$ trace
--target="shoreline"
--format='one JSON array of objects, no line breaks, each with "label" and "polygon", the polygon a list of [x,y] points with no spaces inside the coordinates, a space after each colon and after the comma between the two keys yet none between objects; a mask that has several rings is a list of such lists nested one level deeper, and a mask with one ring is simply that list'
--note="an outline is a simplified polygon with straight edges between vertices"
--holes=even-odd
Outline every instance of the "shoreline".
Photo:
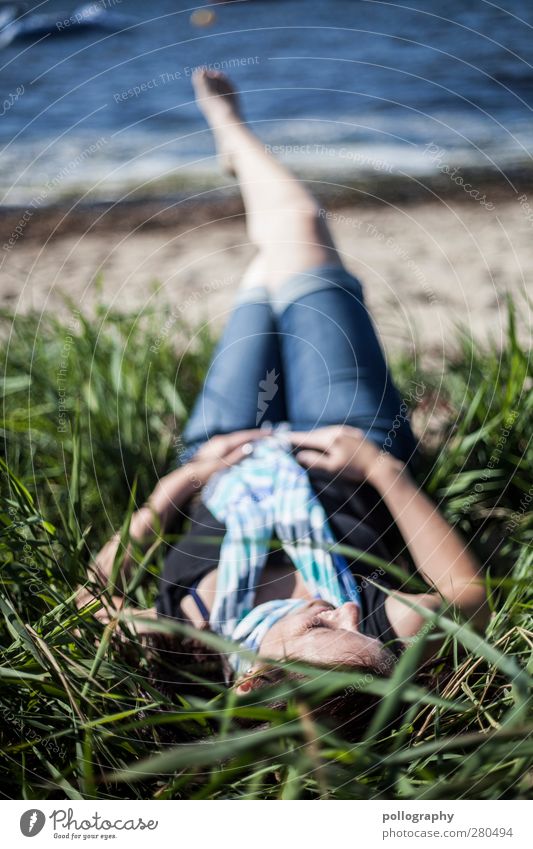
[{"label": "shoreline", "polygon": [[[507,295],[512,295],[519,310],[521,341],[531,348],[530,304],[527,299],[528,276],[533,265],[533,189],[527,183],[513,188],[499,181],[483,188],[494,208],[484,206],[457,189],[439,193],[414,181],[397,191],[369,194],[360,187],[328,186],[326,192],[314,189],[347,268],[363,281],[367,300],[387,351],[445,363],[457,348],[457,326],[461,324],[477,345],[493,337],[499,345],[507,329]],[[195,332],[206,321],[217,333],[227,318],[243,273],[255,253],[246,233],[242,205],[236,191],[212,191],[204,203],[188,197],[69,207],[41,207],[31,216],[12,246],[3,252],[0,304],[13,312],[48,311],[69,317],[66,297],[80,309],[94,315],[97,307],[123,312],[157,308],[161,313],[161,326],[177,308]],[[3,238],[20,218],[20,209],[0,210]]]},{"label": "shoreline", "polygon": [[[0,231],[2,235],[0,246],[9,251],[22,235],[25,241],[35,240],[41,242],[78,233],[105,233],[110,227],[118,232],[185,227],[192,222],[194,226],[243,215],[244,209],[236,186],[200,181],[192,188],[163,192],[156,185],[154,193],[141,195],[132,190],[123,198],[83,202],[77,197],[47,204],[30,201],[26,204],[0,205]],[[299,174],[325,208],[334,210],[349,206],[368,208],[390,205],[406,206],[438,202],[463,204],[482,203],[490,211],[500,203],[506,203],[523,195],[529,196],[533,207],[533,172],[520,168],[514,171],[509,169],[505,175],[484,169],[452,169],[460,174],[461,185],[447,174],[412,176],[375,172],[360,175],[356,178],[343,172],[324,174],[302,170]],[[469,195],[462,184],[472,187]],[[8,240],[15,235],[12,245]]]}]

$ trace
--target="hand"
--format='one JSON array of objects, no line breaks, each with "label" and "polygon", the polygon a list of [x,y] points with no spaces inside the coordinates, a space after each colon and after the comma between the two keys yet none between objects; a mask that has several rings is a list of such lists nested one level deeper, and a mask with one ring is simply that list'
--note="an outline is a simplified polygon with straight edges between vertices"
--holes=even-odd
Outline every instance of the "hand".
[{"label": "hand", "polygon": [[[106,587],[111,576],[113,566],[120,544],[120,533],[115,533],[105,544],[96,556],[93,562],[89,568],[89,572],[96,582],[100,584],[102,588]],[[95,596],[89,587],[79,587],[76,597],[76,604],[79,609],[94,600]]]},{"label": "hand", "polygon": [[338,474],[355,481],[372,481],[375,472],[379,466],[388,457],[372,441],[366,438],[361,430],[350,426],[334,425],[307,432],[289,432],[291,443],[297,448],[296,458],[303,466],[321,469]]},{"label": "hand", "polygon": [[[129,531],[130,539],[143,547],[149,544],[166,526],[169,520],[176,511],[195,491],[200,489],[215,472],[236,464],[248,454],[243,448],[253,441],[269,435],[271,431],[264,429],[251,429],[215,436],[202,446],[190,462],[162,478],[155,488],[147,503],[133,514]],[[96,556],[91,569],[98,581],[104,586],[108,583],[120,544],[120,533],[116,533],[108,541]],[[128,545],[121,568],[121,574],[127,579],[132,566],[132,546]],[[93,597],[89,590],[80,590],[78,597],[78,605],[84,604]]]},{"label": "hand", "polygon": [[105,544],[96,556],[92,565],[91,569],[97,579],[104,586],[107,584],[112,572],[112,568],[120,546],[120,533],[115,533]]},{"label": "hand", "polygon": [[249,429],[221,435],[214,436],[199,449],[190,462],[185,467],[190,473],[194,488],[198,489],[202,487],[213,474],[237,463],[247,455],[247,448],[251,442],[272,434],[270,430],[264,429]]},{"label": "hand", "polygon": [[[106,586],[111,576],[114,563],[120,548],[121,540],[120,530],[112,535],[96,555],[90,569],[101,585]],[[129,530],[129,537],[131,541],[141,544],[146,540],[150,541],[156,533],[154,526],[158,524],[153,512],[148,506],[143,506],[132,514]],[[131,546],[127,545],[122,564],[121,573],[128,577],[132,564],[132,557]]]}]

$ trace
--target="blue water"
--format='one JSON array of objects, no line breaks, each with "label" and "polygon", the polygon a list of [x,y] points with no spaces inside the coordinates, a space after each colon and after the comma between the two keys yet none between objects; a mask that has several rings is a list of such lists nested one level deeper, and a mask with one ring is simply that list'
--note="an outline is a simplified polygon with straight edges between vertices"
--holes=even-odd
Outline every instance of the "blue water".
[{"label": "blue water", "polygon": [[[427,151],[429,143],[444,151],[447,162],[496,169],[531,165],[533,149],[533,3],[522,0],[502,0],[500,7],[484,1],[412,0],[419,8],[406,9],[399,3],[352,0],[269,0],[212,5],[216,18],[212,26],[200,28],[190,21],[195,5],[179,0],[102,0],[109,11],[137,21],[119,33],[90,33],[45,37],[36,43],[15,41],[0,50],[2,98],[8,98],[0,108],[0,195],[4,203],[49,203],[66,195],[113,199],[140,194],[163,194],[177,181],[212,180],[215,170],[210,137],[191,97],[190,70],[199,63],[226,66],[242,92],[245,113],[268,144],[282,146],[287,159],[304,173],[354,175],[365,169],[407,175],[429,173],[437,167]],[[67,18],[77,4],[66,0],[50,0],[39,5],[39,11]],[[133,94],[127,90],[144,86],[144,90]]]}]

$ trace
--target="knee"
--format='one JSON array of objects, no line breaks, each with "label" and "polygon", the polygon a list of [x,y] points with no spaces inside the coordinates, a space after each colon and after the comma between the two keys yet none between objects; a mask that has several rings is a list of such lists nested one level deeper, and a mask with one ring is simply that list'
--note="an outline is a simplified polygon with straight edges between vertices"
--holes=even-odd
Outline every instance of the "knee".
[{"label": "knee", "polygon": [[263,249],[259,251],[247,268],[241,280],[241,289],[246,289],[267,286],[269,278],[271,264],[267,254]]},{"label": "knee", "polygon": [[292,208],[280,211],[279,226],[282,233],[291,233],[295,232],[301,241],[321,242],[325,236],[330,243],[331,238],[327,224],[322,210],[312,197],[301,201],[296,208]]},{"label": "knee", "polygon": [[295,274],[302,273],[324,265],[342,264],[329,231],[323,212],[313,199],[301,201],[298,205],[280,209],[276,224],[276,232],[271,234],[269,239],[264,239],[252,268],[254,281],[259,280],[271,290],[277,290],[284,281]]}]

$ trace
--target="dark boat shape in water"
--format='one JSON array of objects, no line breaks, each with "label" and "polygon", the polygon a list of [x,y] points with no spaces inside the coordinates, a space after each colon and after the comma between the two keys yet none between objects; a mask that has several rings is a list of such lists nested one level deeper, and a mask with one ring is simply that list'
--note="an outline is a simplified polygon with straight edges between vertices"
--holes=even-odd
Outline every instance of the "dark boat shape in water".
[{"label": "dark boat shape in water", "polygon": [[109,32],[116,32],[139,22],[125,15],[108,10],[96,2],[77,7],[70,15],[66,13],[62,16],[58,14],[31,14],[25,17],[23,9],[15,5],[5,7],[0,10],[0,47],[4,47],[16,41],[33,41],[61,36],[74,36],[96,31]]}]

